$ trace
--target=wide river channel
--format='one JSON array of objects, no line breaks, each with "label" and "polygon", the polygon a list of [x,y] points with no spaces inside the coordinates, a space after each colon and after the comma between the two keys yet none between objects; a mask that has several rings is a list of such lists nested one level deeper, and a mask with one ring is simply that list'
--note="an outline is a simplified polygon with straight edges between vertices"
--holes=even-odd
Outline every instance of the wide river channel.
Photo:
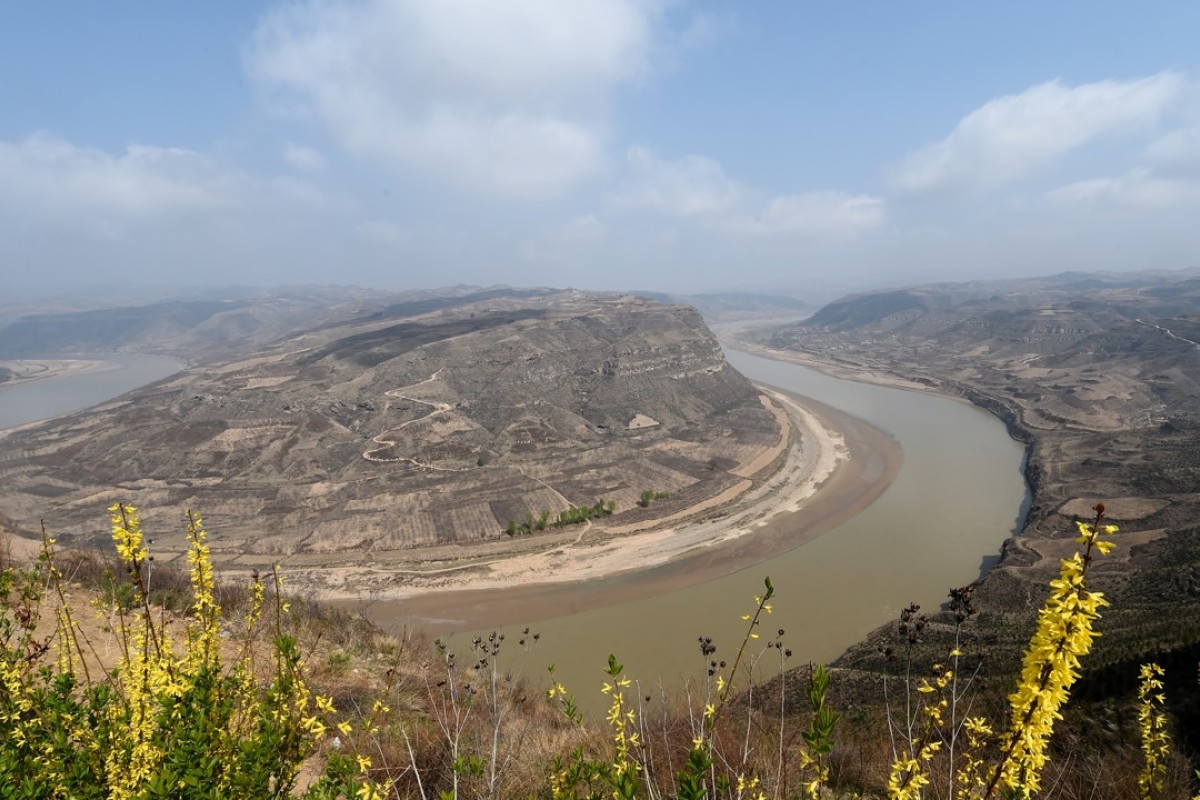
[{"label": "wide river channel", "polygon": [[[896,479],[871,506],[817,538],[746,567],[736,551],[751,544],[740,541],[701,559],[706,572],[728,552],[729,574],[682,588],[690,560],[598,581],[521,589],[546,599],[530,629],[541,634],[539,643],[526,655],[513,646],[525,625],[505,626],[507,656],[519,671],[533,678],[553,661],[559,678],[593,711],[604,701],[598,692],[608,653],[615,653],[630,677],[642,680],[644,693],[657,696],[659,680],[670,690],[705,677],[697,637],[710,637],[718,648],[715,658],[732,661],[747,626],[740,616],[751,611],[768,575],[777,591],[773,614],[762,621],[760,646],[784,629],[783,643],[794,652],[790,664],[830,661],[912,601],[933,609],[945,600],[948,589],[971,582],[998,557],[1000,545],[1022,522],[1029,498],[1022,471],[1024,451],[996,417],[965,402],[948,397],[833,378],[808,368],[726,349],[729,362],[751,380],[814,399],[867,421],[897,439],[903,451],[903,464]],[[404,621],[403,603],[391,608],[373,608],[371,616],[394,625]],[[463,662],[475,631],[446,637]],[[778,657],[762,660],[757,677],[765,678],[778,672]]]},{"label": "wide river channel", "polygon": [[[773,614],[762,622],[763,642],[784,629],[783,641],[794,653],[791,664],[830,660],[913,601],[932,609],[944,600],[948,588],[971,582],[997,556],[1001,543],[1020,524],[1028,498],[1022,472],[1023,450],[996,418],[964,402],[927,393],[895,389],[834,378],[801,366],[728,350],[729,362],[752,380],[816,400],[860,418],[896,438],[903,451],[903,466],[887,490],[871,506],[815,539],[747,567],[731,556],[728,574],[687,586],[688,560],[645,571],[624,573],[605,580],[522,589],[533,594],[536,620],[528,624],[541,638],[527,653],[517,646],[524,624],[500,628],[507,635],[500,662],[533,679],[540,688],[546,663],[555,662],[557,675],[590,709],[602,702],[598,692],[607,655],[614,652],[647,693],[656,694],[658,681],[672,689],[704,675],[697,637],[711,637],[718,649],[715,658],[732,660],[746,627],[740,615],[750,611],[767,575],[778,590]],[[174,371],[165,359],[105,355],[124,369],[41,380],[0,390],[0,429],[94,404]],[[392,627],[407,624],[404,603],[379,602],[365,609],[369,616]],[[461,631],[446,637],[464,665],[470,664],[470,640],[477,631]],[[706,573],[723,557],[720,548],[705,558]]]},{"label": "wide river channel", "polygon": [[183,363],[173,358],[142,354],[105,353],[92,355],[50,356],[46,360],[64,359],[103,362],[104,367],[98,370],[58,374],[53,377],[10,385],[0,384],[0,430],[69,413],[99,404],[133,389],[168,377],[184,367]]}]

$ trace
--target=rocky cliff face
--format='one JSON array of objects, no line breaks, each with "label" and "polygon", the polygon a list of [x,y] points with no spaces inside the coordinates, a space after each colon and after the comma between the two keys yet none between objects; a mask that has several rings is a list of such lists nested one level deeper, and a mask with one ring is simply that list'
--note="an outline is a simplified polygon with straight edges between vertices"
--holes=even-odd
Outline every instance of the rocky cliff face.
[{"label": "rocky cliff face", "polygon": [[500,538],[508,521],[608,499],[626,514],[639,514],[635,501],[645,488],[672,494],[665,508],[689,504],[733,485],[730,469],[777,439],[778,429],[747,380],[727,365],[717,343],[694,311],[639,299],[572,292],[500,292],[447,304],[395,307],[300,333],[233,362],[191,370],[91,411],[10,435],[4,445],[11,454],[0,506],[12,524],[28,528],[44,516],[55,531],[79,535],[94,528],[106,504],[122,498],[156,509],[198,508],[225,538],[213,543],[226,554],[332,552],[402,548]]}]

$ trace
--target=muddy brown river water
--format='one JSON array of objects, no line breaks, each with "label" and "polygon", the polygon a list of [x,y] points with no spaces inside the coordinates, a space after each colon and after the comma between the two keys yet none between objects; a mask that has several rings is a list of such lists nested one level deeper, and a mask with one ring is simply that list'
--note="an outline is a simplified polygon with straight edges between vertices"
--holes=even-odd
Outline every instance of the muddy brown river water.
[{"label": "muddy brown river water", "polygon": [[[773,614],[763,622],[764,642],[782,628],[794,664],[830,660],[913,601],[931,609],[943,601],[949,588],[971,582],[997,557],[1002,542],[1021,524],[1028,498],[1022,471],[1024,451],[993,415],[953,398],[838,379],[801,366],[728,350],[729,361],[751,379],[808,398],[862,420],[898,441],[904,457],[894,480],[873,494],[837,500],[845,504],[824,516],[798,514],[792,531],[786,519],[760,533],[668,565],[579,584],[532,585],[516,590],[462,592],[370,606],[369,617],[392,627],[408,625],[443,635],[464,660],[473,636],[487,631],[489,622],[506,634],[504,661],[542,687],[547,663],[555,662],[557,676],[589,707],[598,708],[602,671],[609,653],[615,653],[642,686],[677,688],[704,675],[697,637],[711,637],[718,648],[717,657],[731,660],[746,628],[740,616],[750,610],[768,575],[778,590]],[[858,468],[868,474],[885,468],[881,454],[860,454]],[[516,645],[526,624],[542,636],[527,654]],[[764,658],[758,677],[772,675]]]}]

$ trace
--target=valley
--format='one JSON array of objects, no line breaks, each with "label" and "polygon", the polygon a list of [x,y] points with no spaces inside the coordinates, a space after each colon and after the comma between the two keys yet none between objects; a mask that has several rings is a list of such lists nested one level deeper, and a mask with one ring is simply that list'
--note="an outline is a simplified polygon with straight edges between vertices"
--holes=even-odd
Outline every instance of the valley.
[{"label": "valley", "polygon": [[[696,312],[626,295],[494,288],[378,298],[365,305],[317,314],[318,323],[206,355],[187,371],[85,413],[3,434],[5,527],[31,535],[42,517],[68,544],[102,544],[93,522],[107,504],[126,497],[145,507],[155,528],[158,558],[180,560],[184,542],[171,516],[182,507],[200,508],[214,534],[213,555],[228,575],[284,565],[296,590],[371,612],[379,622],[457,631],[548,617],[545,596],[560,596],[575,611],[706,583],[797,546],[865,511],[896,480],[902,453],[887,435],[833,409],[753,386],[732,369]],[[1196,366],[1194,280],[1186,276],[1115,279],[1067,276],[1023,282],[917,287],[836,301],[801,323],[755,329],[733,312],[726,335],[739,348],[869,382],[960,397],[997,415],[1030,450],[1024,472],[1033,492],[1028,513],[979,587],[996,671],[1010,668],[1026,633],[1033,597],[1071,543],[1071,523],[1102,498],[1126,545],[1098,568],[1097,579],[1118,607],[1097,658],[1107,663],[1194,638],[1187,616],[1167,611],[1198,604],[1193,548],[1196,503],[1191,466]],[[556,527],[560,513],[611,503],[614,513]],[[882,630],[846,655],[845,663],[870,667]],[[866,474],[863,468],[881,455],[889,467]],[[621,580],[621,594],[588,590]],[[193,341],[198,334],[185,329],[173,341]],[[923,524],[906,510],[902,525]],[[253,303],[238,314],[262,314]]]},{"label": "valley", "polygon": [[[330,595],[437,587],[499,571],[495,564],[519,557],[509,579],[527,582],[532,574],[563,581],[674,558],[701,543],[697,538],[675,537],[651,549],[632,534],[681,522],[737,501],[752,505],[783,491],[811,493],[844,459],[836,433],[792,402],[760,393],[726,364],[718,345],[694,311],[626,296],[526,290],[494,290],[393,299],[348,313],[316,315],[322,324],[287,333],[268,344],[242,343],[221,360],[213,349],[185,350],[200,362],[189,370],[82,413],[4,433],[0,505],[7,528],[29,537],[43,520],[67,543],[92,547],[107,538],[92,531],[105,506],[122,499],[146,508],[149,519],[187,507],[201,509],[214,532],[213,553],[222,569],[250,571],[284,562],[303,589]],[[613,515],[555,527],[561,512],[608,503]],[[155,540],[159,559],[181,559],[185,542],[177,532]],[[179,331],[174,341],[196,340],[195,328]],[[643,506],[638,501],[648,491],[661,497]],[[211,317],[195,327],[213,328]]]},{"label": "valley", "polygon": [[[1023,528],[1005,544],[1000,562],[980,582],[976,595],[987,625],[992,670],[1011,670],[1031,621],[1029,613],[1044,583],[1074,546],[1074,520],[1090,517],[1094,503],[1104,501],[1108,519],[1121,527],[1117,552],[1096,564],[1095,581],[1113,603],[1093,664],[1126,662],[1193,644],[1200,636],[1200,426],[1195,399],[1200,393],[1200,350],[1193,342],[1200,318],[1200,279],[1187,272],[1137,275],[1066,274],[1037,280],[938,285],[864,295],[831,304],[803,322],[742,336],[769,355],[815,365],[842,376],[957,395],[998,415],[1030,450],[1025,470],[1033,500]],[[842,659],[844,664],[881,668],[875,647],[886,637],[882,631]]]}]

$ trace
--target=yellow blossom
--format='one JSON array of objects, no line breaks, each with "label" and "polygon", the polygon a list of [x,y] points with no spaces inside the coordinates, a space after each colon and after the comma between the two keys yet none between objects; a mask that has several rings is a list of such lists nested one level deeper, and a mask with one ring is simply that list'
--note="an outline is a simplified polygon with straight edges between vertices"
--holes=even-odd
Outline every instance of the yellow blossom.
[{"label": "yellow blossom", "polygon": [[112,524],[112,535],[118,555],[124,563],[131,565],[140,565],[145,561],[148,554],[144,544],[144,536],[141,529],[136,507],[119,503],[108,508]]},{"label": "yellow blossom", "polygon": [[[1073,557],[1060,561],[1060,577],[1050,582],[1051,594],[1038,614],[1038,624],[1025,655],[1018,688],[1010,697],[1012,724],[1007,737],[1009,756],[1000,767],[999,777],[1004,784],[1024,797],[1029,797],[1040,789],[1040,773],[1047,762],[1046,747],[1056,720],[1061,718],[1060,709],[1067,699],[1071,687],[1079,675],[1080,658],[1090,651],[1094,638],[1099,635],[1092,627],[1101,607],[1107,604],[1101,593],[1085,590],[1085,580],[1088,561],[1077,552]],[[1098,531],[1090,523],[1077,523],[1090,560],[1091,546],[1097,543]]]},{"label": "yellow blossom", "polygon": [[1141,665],[1138,698],[1138,717],[1143,763],[1138,782],[1143,797],[1151,797],[1161,793],[1166,772],[1166,762],[1170,747],[1170,739],[1167,728],[1168,720],[1164,709],[1165,698],[1161,691],[1164,671],[1158,664],[1149,663]]}]

